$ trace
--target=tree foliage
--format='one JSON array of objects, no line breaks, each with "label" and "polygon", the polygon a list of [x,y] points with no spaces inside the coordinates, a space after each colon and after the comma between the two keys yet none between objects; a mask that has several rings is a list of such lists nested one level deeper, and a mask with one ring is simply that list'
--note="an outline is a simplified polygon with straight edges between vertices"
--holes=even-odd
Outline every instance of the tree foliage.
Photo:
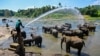
[{"label": "tree foliage", "polygon": [[54,9],[58,7],[47,5],[49,6],[44,6],[40,8],[30,8],[26,10],[20,10],[22,9],[18,10],[18,11],[15,15],[20,17],[21,16],[32,17],[36,17],[46,12]]},{"label": "tree foliage", "polygon": [[52,10],[56,8],[58,8],[58,7],[47,5],[48,6],[44,6],[40,8],[31,8],[24,10],[26,9],[20,9],[16,12],[6,9],[4,10],[0,10],[0,16],[5,17],[17,16],[18,17],[36,17],[48,11]]},{"label": "tree foliage", "polygon": [[79,9],[82,14],[85,15],[89,15],[93,17],[99,17],[100,15],[100,5],[92,5],[94,6],[89,6],[82,8],[76,8]]},{"label": "tree foliage", "polygon": [[[22,17],[33,17],[31,18],[36,17],[48,11],[52,10],[59,7],[54,6],[46,5],[48,6],[44,6],[40,8],[31,8],[24,10],[26,9],[20,9],[16,12],[12,11],[13,10],[4,9],[0,10],[0,17],[9,17],[13,16]],[[94,6],[89,6],[82,8],[76,8],[81,11],[80,12],[84,15],[89,15],[93,17],[100,17],[100,5],[92,5]],[[60,3],[57,5],[62,6],[62,4]],[[67,12],[68,14],[68,11]]]},{"label": "tree foliage", "polygon": [[4,10],[0,10],[0,17],[9,17],[14,16],[14,13],[16,13],[10,10],[6,9]]}]

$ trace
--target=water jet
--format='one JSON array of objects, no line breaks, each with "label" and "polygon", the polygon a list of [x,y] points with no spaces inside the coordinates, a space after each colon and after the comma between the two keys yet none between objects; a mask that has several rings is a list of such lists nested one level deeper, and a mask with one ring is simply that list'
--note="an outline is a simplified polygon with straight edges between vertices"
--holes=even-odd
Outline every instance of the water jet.
[{"label": "water jet", "polygon": [[84,22],[84,18],[79,11],[80,10],[78,10],[75,8],[62,7],[61,8],[57,8],[53,10],[47,12],[34,19],[25,25],[25,27],[30,27],[28,25],[40,19],[41,18],[46,16],[57,11],[64,9],[69,9],[70,10],[71,9],[73,14],[76,16],[79,21],[79,24],[83,24]]}]

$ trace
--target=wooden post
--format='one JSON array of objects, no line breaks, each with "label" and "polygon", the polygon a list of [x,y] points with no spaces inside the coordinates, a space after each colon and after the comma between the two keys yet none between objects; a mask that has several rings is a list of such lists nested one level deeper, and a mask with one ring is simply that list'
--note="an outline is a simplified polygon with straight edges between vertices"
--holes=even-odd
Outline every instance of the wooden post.
[{"label": "wooden post", "polygon": [[18,34],[18,38],[19,50],[18,52],[19,56],[25,56],[25,50],[24,46],[23,39],[21,35],[21,30]]}]

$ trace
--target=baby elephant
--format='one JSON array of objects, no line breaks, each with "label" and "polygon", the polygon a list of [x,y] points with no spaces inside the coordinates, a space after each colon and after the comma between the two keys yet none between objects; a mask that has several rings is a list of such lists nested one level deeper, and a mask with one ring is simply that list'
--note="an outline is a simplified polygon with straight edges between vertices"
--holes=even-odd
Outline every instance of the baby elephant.
[{"label": "baby elephant", "polygon": [[58,36],[58,31],[55,29],[51,29],[50,33],[55,37],[57,38]]},{"label": "baby elephant", "polygon": [[35,46],[36,45],[39,47],[41,47],[42,43],[42,37],[39,35],[35,35],[31,33],[31,36],[34,42],[35,42]]},{"label": "baby elephant", "polygon": [[29,44],[27,45],[31,46],[34,40],[32,39],[28,39],[26,40],[22,40],[24,41],[24,45]]}]

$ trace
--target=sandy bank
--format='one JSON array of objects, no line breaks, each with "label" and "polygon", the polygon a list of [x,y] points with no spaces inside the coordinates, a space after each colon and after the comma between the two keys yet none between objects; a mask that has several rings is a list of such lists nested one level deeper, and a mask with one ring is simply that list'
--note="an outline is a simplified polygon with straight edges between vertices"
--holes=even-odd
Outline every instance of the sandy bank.
[{"label": "sandy bank", "polygon": [[0,25],[0,45],[7,39],[10,37],[11,37],[11,36],[10,32],[12,28],[7,29],[7,28],[3,26],[1,27]]}]

